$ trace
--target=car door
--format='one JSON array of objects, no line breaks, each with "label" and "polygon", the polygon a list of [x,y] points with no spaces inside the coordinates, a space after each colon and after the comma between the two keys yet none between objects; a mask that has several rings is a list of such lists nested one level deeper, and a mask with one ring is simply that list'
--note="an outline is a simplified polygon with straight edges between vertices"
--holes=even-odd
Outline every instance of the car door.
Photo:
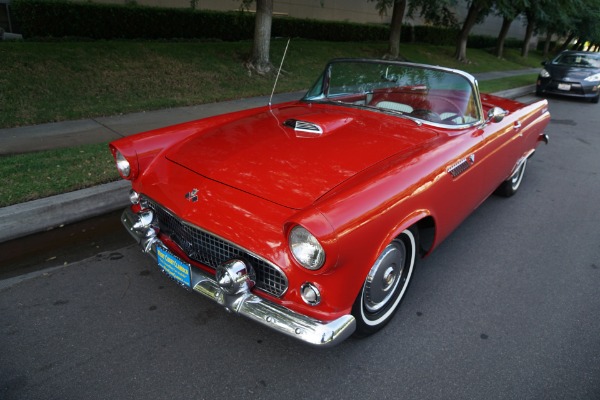
[{"label": "car door", "polygon": [[489,122],[482,127],[479,131],[481,138],[481,144],[478,150],[474,153],[477,173],[477,179],[479,183],[482,200],[491,194],[499,185],[503,181],[507,179],[525,152],[524,148],[523,129],[523,123],[519,113],[507,115],[501,122]]}]

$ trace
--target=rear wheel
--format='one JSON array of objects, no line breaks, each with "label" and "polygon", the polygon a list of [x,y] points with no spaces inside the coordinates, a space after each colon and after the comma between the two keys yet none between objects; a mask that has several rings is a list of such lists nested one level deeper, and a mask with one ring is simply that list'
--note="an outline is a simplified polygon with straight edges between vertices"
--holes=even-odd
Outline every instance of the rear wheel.
[{"label": "rear wheel", "polygon": [[525,171],[527,162],[527,158],[525,158],[510,177],[499,186],[495,192],[497,194],[505,197],[509,197],[515,194],[519,188],[521,184]]},{"label": "rear wheel", "polygon": [[400,304],[409,285],[416,259],[417,250],[417,235],[412,229],[406,229],[384,249],[371,268],[356,299],[352,309],[352,313],[358,325],[354,336],[364,337],[374,333],[381,329],[390,321]]}]

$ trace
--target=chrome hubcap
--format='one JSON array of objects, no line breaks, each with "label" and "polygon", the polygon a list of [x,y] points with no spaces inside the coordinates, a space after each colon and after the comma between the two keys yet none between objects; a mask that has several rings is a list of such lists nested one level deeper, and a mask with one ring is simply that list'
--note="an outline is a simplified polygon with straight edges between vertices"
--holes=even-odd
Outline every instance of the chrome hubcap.
[{"label": "chrome hubcap", "polygon": [[387,291],[393,284],[396,278],[394,267],[389,267],[385,272],[383,276],[383,287],[384,291]]},{"label": "chrome hubcap", "polygon": [[372,313],[381,310],[392,298],[398,286],[402,280],[406,258],[406,249],[404,245],[401,241],[395,241],[386,247],[386,248],[375,262],[368,275],[365,284],[363,295],[365,309]]}]

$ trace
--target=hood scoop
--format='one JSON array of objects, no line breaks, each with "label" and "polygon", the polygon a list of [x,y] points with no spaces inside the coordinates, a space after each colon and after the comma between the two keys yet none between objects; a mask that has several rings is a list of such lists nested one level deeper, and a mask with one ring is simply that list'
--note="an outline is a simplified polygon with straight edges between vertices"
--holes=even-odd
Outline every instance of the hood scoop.
[{"label": "hood scoop", "polygon": [[282,109],[276,114],[280,121],[285,121],[281,124],[285,127],[293,129],[295,136],[299,138],[319,138],[327,136],[352,123],[354,118],[346,113],[341,113],[333,111],[325,113],[321,112],[298,113],[298,108],[291,107],[286,109]]},{"label": "hood scoop", "polygon": [[292,128],[297,132],[307,133],[315,135],[322,135],[323,131],[322,127],[315,123],[311,122],[293,119],[288,119],[282,124],[288,127]]}]

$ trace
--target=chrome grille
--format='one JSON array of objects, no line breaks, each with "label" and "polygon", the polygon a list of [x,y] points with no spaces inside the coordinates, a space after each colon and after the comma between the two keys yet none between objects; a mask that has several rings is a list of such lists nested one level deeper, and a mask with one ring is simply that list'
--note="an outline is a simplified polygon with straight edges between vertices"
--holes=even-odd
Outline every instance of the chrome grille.
[{"label": "chrome grille", "polygon": [[148,207],[152,209],[155,213],[161,232],[169,236],[171,240],[178,244],[190,259],[215,269],[223,262],[233,258],[241,258],[247,261],[254,267],[256,275],[256,287],[263,291],[278,297],[282,296],[287,289],[288,284],[286,276],[277,268],[264,260],[233,244],[203,230],[183,222],[178,218],[157,203],[149,199],[145,198]]}]

